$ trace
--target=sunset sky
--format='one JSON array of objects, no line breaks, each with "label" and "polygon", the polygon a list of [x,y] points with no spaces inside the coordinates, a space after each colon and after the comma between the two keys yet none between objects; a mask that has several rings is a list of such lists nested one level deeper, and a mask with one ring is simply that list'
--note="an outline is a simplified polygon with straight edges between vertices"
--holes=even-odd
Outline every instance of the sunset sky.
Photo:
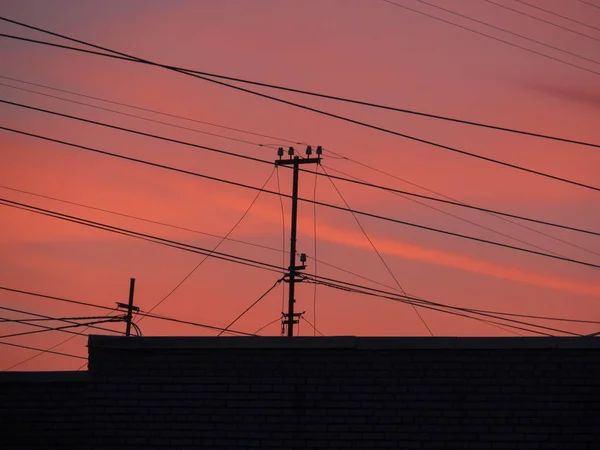
[{"label": "sunset sky", "polygon": [[[571,66],[380,0],[170,0],[85,0],[0,0],[0,15],[157,62],[209,72],[600,144],[600,10],[575,0],[532,0],[528,2],[589,25],[584,26],[511,0],[493,1],[581,33],[569,32],[481,0],[430,0],[426,2],[573,53],[567,54],[413,0],[400,0],[396,3],[579,66]],[[303,110],[159,68],[0,38],[0,98],[271,161],[277,158],[275,146],[301,142],[324,146],[323,164],[331,175],[337,170],[369,182],[600,232],[600,192],[525,173]],[[206,248],[213,248],[221,239],[16,192],[12,188],[224,237],[257,195],[253,191],[116,159],[0,130],[0,197]],[[600,273],[598,269],[478,243],[366,217],[358,220],[406,293],[428,300],[469,308],[600,321]],[[148,311],[175,287],[204,257],[0,205],[0,286],[109,306],[127,301],[130,277],[136,278],[135,304]],[[435,142],[599,187],[600,150],[260,88],[262,92]],[[251,185],[277,190],[277,178],[271,166],[0,104],[0,125]],[[393,194],[335,180],[350,208],[600,265],[600,237],[523,223],[557,240],[480,212],[422,201],[487,228],[485,229]],[[278,279],[277,274],[210,258],[154,313],[224,328]],[[325,335],[425,336],[430,334],[410,305],[318,287],[316,291],[316,327]],[[317,274],[368,286],[382,287],[331,266],[335,266],[397,290],[396,283],[349,213],[318,206],[316,212]],[[287,267],[282,254],[282,215],[279,197],[263,193],[230,237],[276,250],[225,240],[220,251]],[[420,313],[435,336],[514,336],[510,332],[473,320],[421,309]],[[101,310],[0,291],[0,306],[56,317],[103,316]],[[251,333],[280,316],[287,285],[279,286],[231,328]],[[325,178],[301,173],[300,196],[345,206],[331,183]],[[139,323],[144,335],[216,335],[215,331],[147,318]],[[314,212],[311,204],[299,203],[298,251],[315,257]],[[14,370],[76,370],[86,361],[45,353]],[[262,137],[120,106],[24,83],[33,83],[268,136]],[[48,332],[2,340],[46,350],[72,335]],[[296,309],[314,324],[314,286],[299,284]],[[1,345],[0,371],[12,366],[37,352]],[[77,45],[3,21],[1,33]],[[177,128],[29,92],[22,88],[189,128]],[[585,335],[600,331],[600,325],[534,321]],[[86,357],[86,338],[78,335],[54,350]],[[0,335],[34,330],[24,324],[0,323]],[[281,191],[291,192],[291,171],[279,168]],[[289,249],[290,200],[285,199],[285,247]],[[277,336],[282,330],[277,321],[259,334]],[[14,319],[28,316],[0,309],[0,317]],[[309,323],[301,321],[300,335],[314,335]],[[253,145],[207,134],[211,133],[270,146]],[[396,178],[372,170],[354,161],[382,170]],[[309,258],[307,272],[314,272],[315,262]],[[108,326],[123,331],[124,323]],[[302,155],[306,146],[294,145]]]}]

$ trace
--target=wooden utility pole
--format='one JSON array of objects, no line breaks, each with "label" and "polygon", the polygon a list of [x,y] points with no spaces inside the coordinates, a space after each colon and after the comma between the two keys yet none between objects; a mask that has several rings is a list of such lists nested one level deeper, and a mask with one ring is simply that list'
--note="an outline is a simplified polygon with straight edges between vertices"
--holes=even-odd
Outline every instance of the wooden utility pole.
[{"label": "wooden utility pole", "polygon": [[288,153],[291,159],[285,160],[281,159],[284,153],[283,147],[278,149],[278,155],[280,159],[275,161],[275,165],[285,165],[292,166],[293,170],[292,202],[291,217],[290,246],[290,262],[287,281],[289,285],[288,311],[284,316],[283,324],[287,324],[287,337],[293,337],[293,326],[299,322],[300,313],[294,313],[296,272],[305,268],[305,265],[296,266],[296,246],[297,224],[298,189],[299,177],[299,166],[303,164],[320,164],[321,160],[322,149],[319,145],[316,150],[317,157],[311,159],[312,149],[309,145],[306,150],[307,157],[302,159],[294,155],[294,148],[289,146]]}]

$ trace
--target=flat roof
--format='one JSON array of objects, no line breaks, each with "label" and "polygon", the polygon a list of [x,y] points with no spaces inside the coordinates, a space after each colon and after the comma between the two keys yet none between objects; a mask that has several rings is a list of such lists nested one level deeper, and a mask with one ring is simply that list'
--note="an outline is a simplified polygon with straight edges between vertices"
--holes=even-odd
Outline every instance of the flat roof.
[{"label": "flat roof", "polygon": [[154,336],[150,337],[90,335],[87,344],[91,348],[138,349],[284,349],[354,349],[359,350],[414,349],[557,349],[600,349],[600,337],[594,337],[366,337],[348,336],[326,337],[229,337],[206,337]]}]

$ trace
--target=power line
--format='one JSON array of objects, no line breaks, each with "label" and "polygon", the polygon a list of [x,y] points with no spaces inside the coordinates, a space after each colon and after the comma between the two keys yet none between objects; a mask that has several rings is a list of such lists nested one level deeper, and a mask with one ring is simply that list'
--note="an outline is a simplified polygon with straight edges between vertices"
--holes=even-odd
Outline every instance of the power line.
[{"label": "power line", "polygon": [[491,0],[484,0],[486,2],[497,6],[513,12],[530,18],[550,25],[555,27],[587,38],[595,41],[600,42],[600,39],[577,31],[572,29],[541,18],[531,14],[526,13],[499,3],[497,3]]},{"label": "power line", "polygon": [[[549,226],[590,234],[594,234],[600,236],[600,233],[540,220],[465,204],[460,202],[450,201],[415,193],[391,188],[354,179],[339,177],[332,175],[318,174],[321,176],[331,177],[338,180],[346,182],[397,193],[460,207],[496,214]],[[154,134],[146,133],[102,122],[94,121],[79,117],[64,114],[27,105],[10,102],[0,99],[0,102],[9,104],[46,113],[105,127],[112,128],[125,132],[142,135],[148,137],[182,145],[194,147],[205,150],[214,151],[232,156],[250,160],[264,164],[272,165],[273,163],[269,161],[238,154],[219,149],[203,146],[186,141],[177,140]],[[115,156],[116,154],[68,143],[64,141],[44,137],[1,126],[0,129],[43,139],[106,155]],[[142,160],[119,155],[118,158],[124,159],[136,162],[141,162]],[[596,190],[600,191],[600,188],[589,186],[590,189]],[[156,166],[164,168],[167,166],[151,163]],[[304,169],[299,169],[304,172],[312,173]],[[204,176],[205,178],[212,179],[211,177]]]},{"label": "power line", "polygon": [[13,369],[38,357],[70,341],[78,336],[88,336],[84,333],[93,326],[86,326],[82,331],[76,332],[69,332],[73,334],[66,339],[54,345],[35,354],[20,361],[3,370],[6,371],[13,370]]},{"label": "power line", "polygon": [[[341,282],[337,280],[333,280],[339,283],[344,283],[342,284],[353,286],[358,286],[351,283],[345,282]],[[319,276],[320,277],[315,277],[315,279],[320,281],[323,279],[330,280],[332,279],[327,279],[323,277]],[[373,288],[365,288],[371,290],[369,291],[382,292],[384,292]],[[220,328],[207,326],[208,328],[221,330]],[[416,300],[414,299],[416,298],[411,298],[407,296],[402,296],[412,300]],[[168,320],[172,320],[167,318],[160,317],[161,319]],[[15,291],[11,289],[2,288],[6,290],[10,290]],[[420,299],[416,299],[418,301],[423,301]],[[158,315],[153,317],[158,318]],[[397,294],[393,294],[391,295],[396,295],[397,297]],[[152,317],[149,314],[148,317]],[[361,288],[364,288],[364,287],[361,286]],[[505,320],[509,320],[507,319],[502,319]],[[390,295],[389,293],[386,294]],[[43,296],[46,297],[48,296]]]},{"label": "power line", "polygon": [[[542,247],[528,243],[522,240],[503,233],[448,212],[442,210],[415,200],[411,200],[422,205],[435,210],[443,214],[451,216],[460,220],[495,233],[519,242],[547,252],[563,256],[558,253],[550,251]],[[526,226],[511,221],[507,221],[516,225],[566,244],[587,252],[599,255],[598,253],[583,247],[579,246],[567,241],[555,237]],[[74,95],[82,95],[85,97],[90,97],[83,94],[73,93],[69,91],[65,91],[46,86],[28,82],[8,77],[0,76],[0,78],[4,78],[28,84],[32,84],[37,86],[41,86],[50,89],[54,89],[63,92],[68,92]],[[179,128],[183,128],[189,130],[204,133],[203,131],[185,127],[180,127],[170,123],[158,121],[158,123]],[[48,95],[39,92],[20,88],[0,83],[0,85],[6,86],[42,95]],[[75,101],[75,103],[95,108],[97,106]],[[270,146],[266,144],[258,144],[243,140],[240,142],[244,142],[260,146]],[[99,109],[120,114],[121,112],[104,108]],[[126,114],[127,115],[145,120],[147,118],[141,116]],[[63,97],[50,96],[50,97],[68,101],[72,100],[61,98]],[[209,134],[229,139],[229,136],[218,135],[210,133]],[[137,108],[137,107],[116,102],[118,104],[133,108]],[[212,124],[211,125],[230,129],[234,128]],[[234,129],[245,133],[256,134],[252,132]],[[273,138],[287,141],[288,142],[297,142],[281,138]],[[165,114],[155,110],[150,110],[154,113],[159,114]],[[343,172],[330,168],[330,170],[334,170],[342,174],[347,175]],[[107,100],[91,97],[92,98],[104,101],[111,102]],[[345,181],[351,181],[340,177],[339,179]],[[350,158],[344,157],[340,157],[343,159],[350,160]],[[365,181],[355,177],[354,178],[359,181]],[[185,118],[185,120],[195,120],[193,119]],[[373,186],[379,188],[384,188],[380,186]],[[465,206],[462,203],[457,206]],[[431,200],[438,201],[438,199],[433,199]],[[139,109],[146,110],[145,108],[141,108]],[[165,115],[172,116],[171,114],[167,114]]]},{"label": "power line", "polygon": [[[145,314],[146,318],[167,321],[182,324],[194,326],[211,330],[216,331],[220,331],[224,330],[224,328],[213,326],[191,321],[180,319],[168,317],[160,315],[152,314]],[[242,335],[247,336],[255,336],[255,334],[230,329],[225,331],[229,333]],[[139,312],[144,313],[144,310]]]},{"label": "power line", "polygon": [[547,13],[578,24],[595,30],[600,31],[600,28],[596,27],[574,19],[554,12],[550,10],[542,8],[524,1],[520,0],[513,0],[519,3],[523,4],[527,6]]},{"label": "power line", "polygon": [[[377,297],[403,302],[409,302],[419,307],[423,307],[427,309],[438,308],[443,308],[492,318],[546,330],[572,335],[580,336],[580,334],[551,327],[544,326],[508,318],[502,317],[498,317],[497,313],[490,313],[468,308],[457,307],[437,302],[428,301],[421,298],[381,291],[381,290],[358,285],[353,283],[345,282],[325,277],[316,277],[311,280],[310,274],[304,274],[305,281],[318,283],[350,292],[360,293]],[[537,332],[541,335],[546,333]],[[520,328],[527,331],[531,330]]]},{"label": "power line", "polygon": [[[500,329],[502,325],[519,330],[546,336],[551,336],[551,334],[518,326],[505,324],[498,322],[473,316],[463,313],[424,304],[411,303],[411,301],[393,297],[389,297],[359,290],[354,288],[350,288],[327,282],[318,282],[327,287],[347,292],[366,295],[390,300],[402,303],[413,304],[421,308],[427,309],[440,312],[451,315],[467,318],[481,322]],[[317,282],[315,281],[306,281],[309,282]]]},{"label": "power line", "polygon": [[215,252],[208,249],[163,238],[101,223],[45,209],[22,203],[0,198],[0,205],[12,207],[42,215],[82,225],[131,237],[193,253],[208,255],[213,258],[274,272],[281,273],[285,271],[283,268],[267,263],[220,252]]},{"label": "power line", "polygon": [[[235,230],[241,223],[248,214],[258,199],[263,190],[271,179],[275,171],[275,165],[272,171],[266,180],[242,215],[219,242],[212,248],[211,254],[219,248],[223,243]],[[148,312],[152,312],[164,302],[178,289],[186,282],[207,259],[211,255],[205,255],[203,259],[198,262],[195,266],[174,288],[151,308]],[[144,314],[135,322],[138,323],[145,318]]]},{"label": "power line", "polygon": [[[89,53],[100,56],[106,56],[127,61],[153,65],[170,69],[176,69],[187,72],[202,75],[288,92],[348,103],[392,111],[434,119],[446,121],[532,137],[591,147],[600,148],[600,144],[571,139],[539,133],[462,119],[387,105],[304,90],[262,82],[212,73],[147,62],[127,57],[121,57],[104,53],[94,52],[79,48],[59,45],[47,42],[0,34],[0,36],[25,40],[29,42],[45,45],[56,46],[63,49]],[[182,116],[170,114],[125,103],[118,102],[65,90],[55,88],[44,85],[33,83],[10,77],[0,76],[6,79],[84,97],[153,113],[213,126],[285,142],[296,144],[304,144],[301,142],[220,125],[209,122],[200,121]],[[421,12],[410,9],[415,12]]]},{"label": "power line", "polygon": [[[488,319],[483,319],[479,317],[472,316],[465,313],[440,308],[426,304],[414,304],[418,307],[447,314],[466,318],[478,321],[500,329],[504,326],[544,336],[552,336],[552,334],[515,325],[511,325]],[[323,285],[330,287],[343,290],[343,291],[383,298],[385,299],[386,297],[353,289],[341,288],[337,286],[326,283]],[[413,304],[409,302],[394,298],[387,298],[390,300],[399,302]]]},{"label": "power line", "polygon": [[[185,231],[220,239],[224,239],[224,236],[208,233],[194,229],[187,228],[163,222],[151,220],[137,216],[121,213],[80,203],[70,201],[23,190],[0,185],[0,188],[7,189],[13,191],[72,205],[124,217]],[[309,255],[306,256],[315,262],[348,274],[390,289],[396,289],[392,287],[354,272]],[[228,241],[234,242],[283,254],[282,267],[285,267],[285,257],[286,253],[285,246],[285,229],[283,235],[283,244],[281,249],[238,239],[227,238]],[[282,197],[279,197],[281,201]],[[283,204],[281,203],[283,209]]]},{"label": "power line", "polygon": [[[540,246],[536,245],[502,232],[465,218],[428,204],[397,192],[390,192],[400,197],[450,217],[452,217],[461,221],[512,240],[539,250],[556,255],[563,256],[562,254],[552,251]],[[592,251],[566,241],[563,241],[572,246],[597,255],[600,256],[600,253]],[[352,176],[339,170],[324,166],[325,167],[330,170],[347,176]],[[522,226],[523,225],[501,217],[497,217],[503,220],[505,220],[518,226]],[[357,177],[353,177],[355,180],[364,181]],[[529,227],[524,227],[524,228],[537,231]],[[552,238],[555,238],[553,236],[547,235]],[[487,213],[493,216],[495,214]],[[560,238],[556,240],[562,241]]]},{"label": "power line", "polygon": [[432,15],[389,0],[381,0],[387,3],[436,20],[459,28],[496,41],[543,57],[551,60],[557,62],[597,75],[600,75],[600,72],[598,72],[580,65],[569,62],[561,59],[511,42],[476,30]]},{"label": "power line", "polygon": [[278,284],[282,282],[284,278],[280,278],[265,292],[260,296],[249,306],[240,314],[223,329],[216,336],[221,336],[224,332],[228,331],[231,326],[232,326],[248,312],[275,288]]},{"label": "power line", "polygon": [[11,343],[0,341],[0,344],[14,347],[32,350],[42,352],[68,357],[87,360],[87,358],[85,357],[75,355],[61,352],[58,352],[50,350],[46,350],[38,348],[20,344]]},{"label": "power line", "polygon": [[[408,226],[477,242],[537,255],[596,268],[600,268],[598,265],[587,262],[541,252],[472,236],[400,220],[380,215],[357,210],[353,210],[343,207],[322,202],[313,202],[318,205],[341,211],[351,212],[368,217]],[[165,169],[187,174],[249,189],[255,190],[259,190],[258,187],[193,172],[122,155],[107,152],[38,135],[4,127],[0,127],[1,129],[66,145],[73,147],[123,159]],[[289,199],[290,195],[280,194],[270,190],[263,189],[263,192],[273,195],[280,195]],[[309,203],[314,201],[300,197],[298,200]],[[117,231],[118,234],[125,234],[121,231]]]},{"label": "power line", "polygon": [[185,130],[220,138],[255,146],[261,147],[276,148],[278,144],[263,144],[220,134],[214,133],[170,123],[120,111],[91,104],[44,93],[32,90],[9,85],[4,83],[0,83],[0,86],[2,86],[55,99],[107,112],[113,113],[154,123]]},{"label": "power line", "polygon": [[[426,191],[440,196],[451,201],[449,204],[477,210],[484,212],[496,218],[554,240],[595,255],[600,256],[600,253],[594,251],[557,237],[520,223],[510,219],[511,216],[520,220],[538,223],[544,222],[529,218],[478,207],[462,202],[456,199],[412,182],[382,170],[356,160],[346,157],[342,158],[360,166],[374,171],[378,173],[417,187]],[[482,225],[423,203],[413,200],[413,201],[442,213],[479,227],[518,241],[520,240]],[[403,195],[404,191],[397,190],[395,191],[389,191],[402,197],[406,195],[413,197],[412,193]],[[550,253],[557,254],[556,252],[552,252],[524,241],[520,241],[527,244],[527,245],[541,249]],[[336,169],[325,166],[329,169],[342,174],[348,177],[349,175]],[[558,225],[557,228],[561,228],[565,225],[556,224],[550,225],[550,222],[545,222],[550,226],[554,226]],[[433,201],[438,197],[427,197]],[[365,181],[353,176],[353,178],[360,181]]]},{"label": "power line", "polygon": [[[600,192],[600,188],[590,185],[521,166],[488,157],[416,137],[411,136],[385,128],[315,109],[272,97],[267,95],[268,98],[280,100],[285,103],[303,108],[345,121],[393,135],[406,138],[415,141],[460,154],[525,172],[535,175]],[[6,100],[0,98],[0,103],[6,104],[75,120],[131,133],[170,142],[193,147],[214,152],[238,157],[256,162],[266,163],[270,162],[249,156],[217,149],[170,138],[165,137],[104,123],[45,109]]]},{"label": "power line", "polygon": [[[325,279],[325,282],[332,282],[340,283],[348,287],[359,287],[377,293],[381,293],[388,295],[395,296],[395,298],[404,298],[412,301],[423,302],[423,300],[417,298],[405,296],[398,296],[398,294],[389,293],[378,289],[366,287],[354,284],[320,276],[314,278],[314,280],[321,282]],[[0,289],[15,292],[27,294],[64,301],[67,301],[73,303],[73,301],[51,296],[13,289],[4,287],[0,287]],[[159,318],[165,320],[177,321],[177,319],[171,319],[153,315],[154,318]],[[178,321],[184,323],[188,323],[199,326],[203,326],[203,324],[197,325],[199,324],[182,321]],[[91,306],[103,308],[97,305],[89,304],[85,304],[87,306]],[[222,330],[216,327],[205,326],[212,329]],[[84,304],[83,302],[75,302],[79,304]],[[472,312],[477,310],[468,310]],[[561,329],[557,331],[563,332]],[[305,278],[308,275],[304,275]],[[446,307],[448,305],[442,305]]]},{"label": "power line", "polygon": [[588,1],[582,0],[577,0],[584,4],[588,5],[595,8],[600,9],[600,6],[594,4]]},{"label": "power line", "polygon": [[[359,228],[371,247],[374,251],[398,287],[402,294],[407,295],[403,288],[385,260],[379,251],[354,213],[351,213],[354,219]],[[417,315],[421,322],[425,327],[430,335],[433,336],[433,333],[428,325],[422,316],[414,306],[412,305],[413,310]],[[348,209],[351,209],[348,203],[343,196],[341,192],[337,187],[331,178],[328,178],[330,182],[341,199]],[[327,174],[326,168],[323,168],[324,173]]]},{"label": "power line", "polygon": [[78,336],[88,336],[84,334],[84,330],[78,333],[73,331],[73,335],[62,341],[46,349],[42,349],[37,353],[18,362],[14,364],[3,370],[4,371],[9,371],[40,356],[46,353],[50,352],[54,349]]},{"label": "power line", "polygon": [[26,105],[12,102],[0,99],[0,103],[3,103],[37,111],[95,125],[113,129],[151,138],[177,144],[193,147],[204,150],[248,160],[265,164],[273,164],[268,161],[253,157],[241,154],[205,146],[185,141],[170,138],[127,128],[101,122],[61,113],[55,111],[47,110]]},{"label": "power line", "polygon": [[317,329],[313,324],[304,317],[304,315],[301,315],[300,318],[309,324],[309,327],[310,325],[312,329],[313,327],[314,332],[319,334],[319,335],[323,337],[325,335]]},{"label": "power line", "polygon": [[[21,290],[0,286],[0,290],[3,290],[11,292],[54,300],[77,304],[84,306],[88,306],[108,310],[114,312],[113,308],[104,307],[99,305],[71,300],[60,297],[39,293]],[[149,318],[153,318],[158,320],[162,320],[181,323],[220,331],[222,328],[199,323],[152,314],[147,314]],[[247,333],[234,330],[228,330],[228,332],[246,335],[252,335],[251,333]],[[144,311],[140,311],[142,314]]]},{"label": "power line", "polygon": [[[377,295],[382,295],[382,298],[387,298],[405,300],[421,304],[426,304],[446,308],[454,309],[475,314],[480,314],[490,316],[510,316],[524,318],[533,318],[543,320],[557,321],[577,323],[595,323],[595,321],[588,321],[576,319],[572,319],[534,315],[518,314],[499,311],[494,311],[471,308],[453,306],[442,303],[422,299],[422,298],[399,294],[375,288],[368,287],[357,284],[320,276],[312,281],[338,284],[336,286],[346,289],[360,289],[370,291]],[[546,327],[524,322],[517,322],[528,325],[568,334],[574,334],[567,331]]]},{"label": "power line", "polygon": [[259,332],[273,324],[280,321],[282,318],[281,316],[261,327],[253,333],[257,336]]},{"label": "power line", "polygon": [[[322,115],[358,125],[371,129],[393,135],[438,148],[471,157],[517,170],[578,186],[597,191],[600,191],[599,188],[532,169],[481,155],[413,136],[398,132],[389,129],[318,109],[265,94],[202,76],[197,75],[198,71],[189,71],[171,66],[168,66],[132,57],[127,57],[126,60],[136,62],[162,67],[171,70],[220,85],[285,104]],[[79,42],[83,42],[77,40],[59,35],[61,37]],[[103,48],[92,44],[86,43],[84,44],[98,48]],[[84,51],[90,53],[98,54],[98,52]],[[56,33],[49,32],[42,30],[43,31],[55,35]],[[123,54],[113,50],[108,51]],[[76,50],[81,50],[83,49],[70,48]],[[9,104],[12,102],[2,101]],[[33,41],[28,39],[24,40]]]},{"label": "power line", "polygon": [[78,301],[39,293],[12,288],[4,286],[0,286],[0,290],[26,295],[38,297],[47,299],[52,300],[75,304],[82,306],[86,306],[109,311],[114,311],[114,308],[112,308],[100,305]]},{"label": "power line", "polygon": [[[343,272],[353,276],[390,289],[397,289],[395,288],[366,277],[362,275],[342,268],[324,261],[309,256],[309,258],[319,263]],[[0,186],[1,187],[19,192],[50,199],[57,201],[97,210],[113,214],[122,215],[113,211],[93,207],[56,198],[17,189],[10,188],[5,186]],[[200,231],[179,227],[161,222],[149,221],[149,222],[184,230],[202,234],[207,234]],[[72,303],[81,304],[88,306],[99,307],[96,305],[83,303],[70,300],[60,299],[63,301],[68,301]],[[123,216],[128,217],[143,221],[147,221],[149,220],[135,216],[125,215]],[[274,248],[260,245],[259,247],[279,252],[282,250]],[[0,289],[4,289],[34,295],[38,295],[38,294],[4,288],[0,287]],[[257,244],[238,240],[232,240],[249,245],[257,246]],[[536,317],[548,320],[557,320],[559,319],[544,317]],[[223,239],[223,236],[208,234],[210,236]],[[590,322],[571,320],[573,321],[585,323],[595,323],[597,322],[589,321]],[[114,331],[107,329],[102,329],[108,331]],[[109,310],[111,308],[102,307]],[[283,266],[285,262],[281,265]]]},{"label": "power line", "polygon": [[[27,311],[11,308],[4,306],[0,306],[0,309],[17,313],[24,314],[37,317],[37,319],[19,319],[20,322],[25,322],[33,320],[43,320],[60,321],[72,324],[78,324],[74,320],[78,318],[56,318],[45,315],[34,313]],[[123,333],[107,328],[90,325],[89,327],[103,331],[116,333],[121,334]],[[90,317],[81,317],[77,319],[84,320],[90,320],[96,318],[103,318],[107,316],[94,316]],[[22,293],[25,291],[19,291],[7,288],[0,287],[0,289],[8,291]],[[6,319],[8,321],[12,320]]]},{"label": "power line", "polygon": [[[76,202],[66,200],[33,192],[1,185],[0,188],[33,196],[63,203],[118,216],[132,219],[144,222],[193,233],[214,238],[223,239],[223,236],[205,232],[160,221],[157,221],[132,215],[92,206]],[[227,237],[226,240],[233,242],[268,250],[276,252],[281,252],[281,249],[251,242]]]},{"label": "power line", "polygon": [[486,26],[534,43],[569,55],[575,57],[582,59],[595,64],[600,64],[600,61],[595,60],[555,46],[537,40],[517,33],[471,17],[467,15],[456,12],[428,2],[424,0],[415,0],[415,1],[446,12],[454,15],[474,22]]},{"label": "power line", "polygon": [[[118,317],[108,319],[89,322],[90,323],[79,323],[72,325],[67,325],[59,327],[48,327],[40,325],[28,323],[26,324],[32,326],[41,327],[44,329],[39,330],[9,334],[9,335],[0,336],[0,339],[28,335],[41,333],[51,331],[57,331],[89,325],[94,325],[98,324],[111,322],[122,321],[122,318]],[[9,321],[19,322],[18,318]]]},{"label": "power line", "polygon": [[[111,104],[138,110],[173,118],[201,124],[237,132],[265,138],[279,142],[285,142],[293,144],[303,144],[303,142],[299,142],[283,138],[241,129],[237,128],[200,120],[180,115],[167,113],[163,111],[142,107],[128,103],[120,102],[76,92],[69,90],[61,89],[43,84],[35,83],[16,78],[0,75],[0,79],[5,79],[25,84],[72,95],[99,101]],[[94,106],[89,104],[84,104],[87,106]],[[168,124],[166,121],[164,124]],[[193,131],[199,131],[195,129]]]}]

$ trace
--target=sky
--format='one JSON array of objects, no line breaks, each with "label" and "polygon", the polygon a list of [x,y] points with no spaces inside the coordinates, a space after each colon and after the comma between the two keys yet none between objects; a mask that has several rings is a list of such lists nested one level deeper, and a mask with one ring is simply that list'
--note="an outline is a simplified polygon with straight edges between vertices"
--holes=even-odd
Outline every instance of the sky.
[{"label": "sky", "polygon": [[[160,63],[594,143],[600,143],[600,62],[592,61],[600,48],[600,10],[574,0],[528,2],[589,25],[569,21],[512,0],[428,0],[396,0],[397,6],[381,0],[254,0],[154,1],[0,0],[0,15]],[[275,162],[277,146],[291,145],[303,156],[306,143],[324,148],[322,172],[346,174],[372,183],[589,230],[600,231],[600,192],[530,174],[300,109],[160,68],[0,38],[0,92],[3,99]],[[598,269],[366,217],[300,202],[298,217],[298,251],[309,255],[306,272],[391,291],[401,288],[415,297],[456,306],[522,314],[600,321],[600,279]],[[256,197],[255,191],[113,158],[22,135],[0,130],[0,198],[212,249],[233,228]],[[135,304],[147,311],[167,295],[201,262],[203,256],[0,205],[0,286],[113,307],[127,301],[130,277],[136,279]],[[416,202],[391,193],[301,173],[300,196],[384,216],[600,265],[599,237],[527,223],[517,225],[488,214],[425,201]],[[446,122],[257,87],[258,91],[459,149],[597,186],[600,163],[599,149]],[[6,104],[0,104],[2,126],[259,187],[291,193],[290,170],[80,122]],[[429,310],[419,309],[398,302],[301,283],[296,288],[296,311],[306,311],[297,332],[306,337],[315,334],[311,323],[324,335],[391,336],[509,336],[529,333]],[[153,312],[157,314],[224,328],[280,278],[276,273],[208,258]],[[279,266],[288,266],[290,201],[262,192],[243,219],[217,250]],[[287,285],[281,282],[231,328],[251,334],[271,322],[259,334],[279,337]],[[0,370],[85,370],[85,360],[0,345]],[[106,311],[0,290],[0,306],[56,318],[104,316]],[[78,327],[84,336],[55,331],[3,338],[6,342],[86,357],[86,334],[105,332]],[[138,323],[144,335],[215,336],[214,330],[146,318]],[[585,335],[600,331],[600,325],[535,320],[539,324]],[[58,38],[2,22],[2,33],[66,44]],[[0,322],[1,336],[36,330],[27,324]],[[497,3],[576,31],[571,32],[492,4]],[[1,319],[24,319],[32,316],[3,309]],[[153,110],[168,116],[103,102],[99,98]],[[104,326],[123,332],[123,322]],[[532,42],[489,25],[539,41]],[[95,97],[83,97],[49,88]]]}]

